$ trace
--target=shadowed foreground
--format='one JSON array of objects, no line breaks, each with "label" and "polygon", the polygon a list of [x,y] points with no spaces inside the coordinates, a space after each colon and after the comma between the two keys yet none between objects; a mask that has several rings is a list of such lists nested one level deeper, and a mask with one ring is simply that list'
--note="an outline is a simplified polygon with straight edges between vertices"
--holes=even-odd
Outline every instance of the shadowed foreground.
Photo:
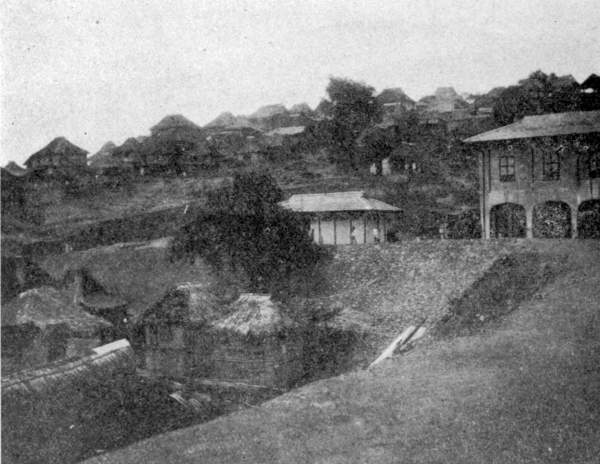
[{"label": "shadowed foreground", "polygon": [[88,463],[231,463],[235,462],[330,463],[452,463],[543,463],[554,462],[593,463],[600,454],[600,257],[597,244],[576,245],[576,253],[571,253],[569,269],[503,321],[476,335],[435,342],[389,361],[372,370],[349,374],[308,385],[257,407],[204,424],[152,438],[121,450],[91,459]]}]

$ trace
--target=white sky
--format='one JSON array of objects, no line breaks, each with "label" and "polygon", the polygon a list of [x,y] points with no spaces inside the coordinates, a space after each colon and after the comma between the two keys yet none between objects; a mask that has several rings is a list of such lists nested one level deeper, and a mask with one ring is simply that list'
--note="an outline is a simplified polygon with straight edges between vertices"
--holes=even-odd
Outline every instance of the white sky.
[{"label": "white sky", "polygon": [[414,100],[433,92],[436,87],[450,85],[460,92],[484,92],[495,86],[512,84],[537,69],[558,74],[571,74],[580,81],[600,68],[600,4],[598,0],[483,0],[257,1],[89,0],[83,1],[5,0],[0,8],[2,29],[0,165],[12,159],[20,163],[59,134],[92,153],[110,139],[119,145],[126,137],[147,134],[150,127],[167,114],[180,113],[202,126],[223,111],[246,115],[263,105],[273,103],[292,104],[305,101],[314,107],[324,95],[329,76],[342,76],[365,82],[379,89],[401,86]]}]

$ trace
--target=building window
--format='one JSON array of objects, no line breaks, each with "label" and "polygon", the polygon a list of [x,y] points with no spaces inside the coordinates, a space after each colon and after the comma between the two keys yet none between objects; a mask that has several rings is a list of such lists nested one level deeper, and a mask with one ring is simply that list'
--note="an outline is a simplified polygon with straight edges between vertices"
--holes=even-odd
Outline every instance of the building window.
[{"label": "building window", "polygon": [[560,153],[561,149],[556,151],[544,153],[543,158],[543,180],[559,180],[560,176]]},{"label": "building window", "polygon": [[504,155],[499,158],[499,164],[500,182],[511,182],[515,181],[515,160],[514,156],[510,155]]},{"label": "building window", "polygon": [[589,164],[589,177],[592,178],[599,178],[600,176],[600,152],[590,153]]}]

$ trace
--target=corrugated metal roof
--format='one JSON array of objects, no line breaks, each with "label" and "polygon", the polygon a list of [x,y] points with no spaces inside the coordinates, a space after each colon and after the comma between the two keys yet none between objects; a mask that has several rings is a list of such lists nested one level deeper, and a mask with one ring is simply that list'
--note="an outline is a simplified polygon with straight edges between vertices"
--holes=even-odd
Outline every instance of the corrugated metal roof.
[{"label": "corrugated metal roof", "polygon": [[580,134],[600,132],[600,111],[588,111],[586,112],[571,112],[547,114],[534,116],[527,116],[517,122],[489,131],[465,139],[464,142],[468,143],[507,140],[524,138],[543,137],[573,134]]},{"label": "corrugated metal roof", "polygon": [[347,192],[339,192],[292,195],[289,199],[280,203],[281,206],[298,212],[323,212],[346,211],[400,211],[399,208],[378,200],[365,198],[363,191],[351,191]]},{"label": "corrugated metal roof", "polygon": [[305,126],[290,126],[288,127],[282,127],[274,129],[270,131],[265,134],[266,136],[287,135],[295,135],[304,132],[305,128]]},{"label": "corrugated metal roof", "polygon": [[[124,369],[132,373],[135,372],[135,355],[128,341],[123,339],[97,348],[89,355],[78,358],[72,358],[54,362],[39,368],[21,371],[2,378],[1,388],[3,397],[14,393],[39,395],[43,393],[60,391],[79,379],[98,375],[97,367],[111,370]],[[110,379],[110,375],[103,379]]]}]

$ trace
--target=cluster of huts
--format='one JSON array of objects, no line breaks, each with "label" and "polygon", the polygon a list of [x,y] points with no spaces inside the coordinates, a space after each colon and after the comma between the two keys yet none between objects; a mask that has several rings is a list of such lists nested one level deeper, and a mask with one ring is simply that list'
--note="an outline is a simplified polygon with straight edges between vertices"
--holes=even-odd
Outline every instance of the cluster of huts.
[{"label": "cluster of huts", "polygon": [[2,306],[2,374],[7,375],[26,369],[36,369],[53,362],[85,356],[102,345],[121,339],[133,340],[141,366],[153,376],[180,379],[207,379],[253,385],[270,388],[286,388],[303,376],[302,352],[303,328],[289,316],[281,305],[271,300],[268,295],[243,294],[231,304],[225,304],[206,290],[205,283],[180,283],[171,288],[156,302],[136,318],[129,314],[127,303],[118,297],[108,294],[85,271],[67,272],[67,285],[58,288],[47,285],[26,290]]}]

